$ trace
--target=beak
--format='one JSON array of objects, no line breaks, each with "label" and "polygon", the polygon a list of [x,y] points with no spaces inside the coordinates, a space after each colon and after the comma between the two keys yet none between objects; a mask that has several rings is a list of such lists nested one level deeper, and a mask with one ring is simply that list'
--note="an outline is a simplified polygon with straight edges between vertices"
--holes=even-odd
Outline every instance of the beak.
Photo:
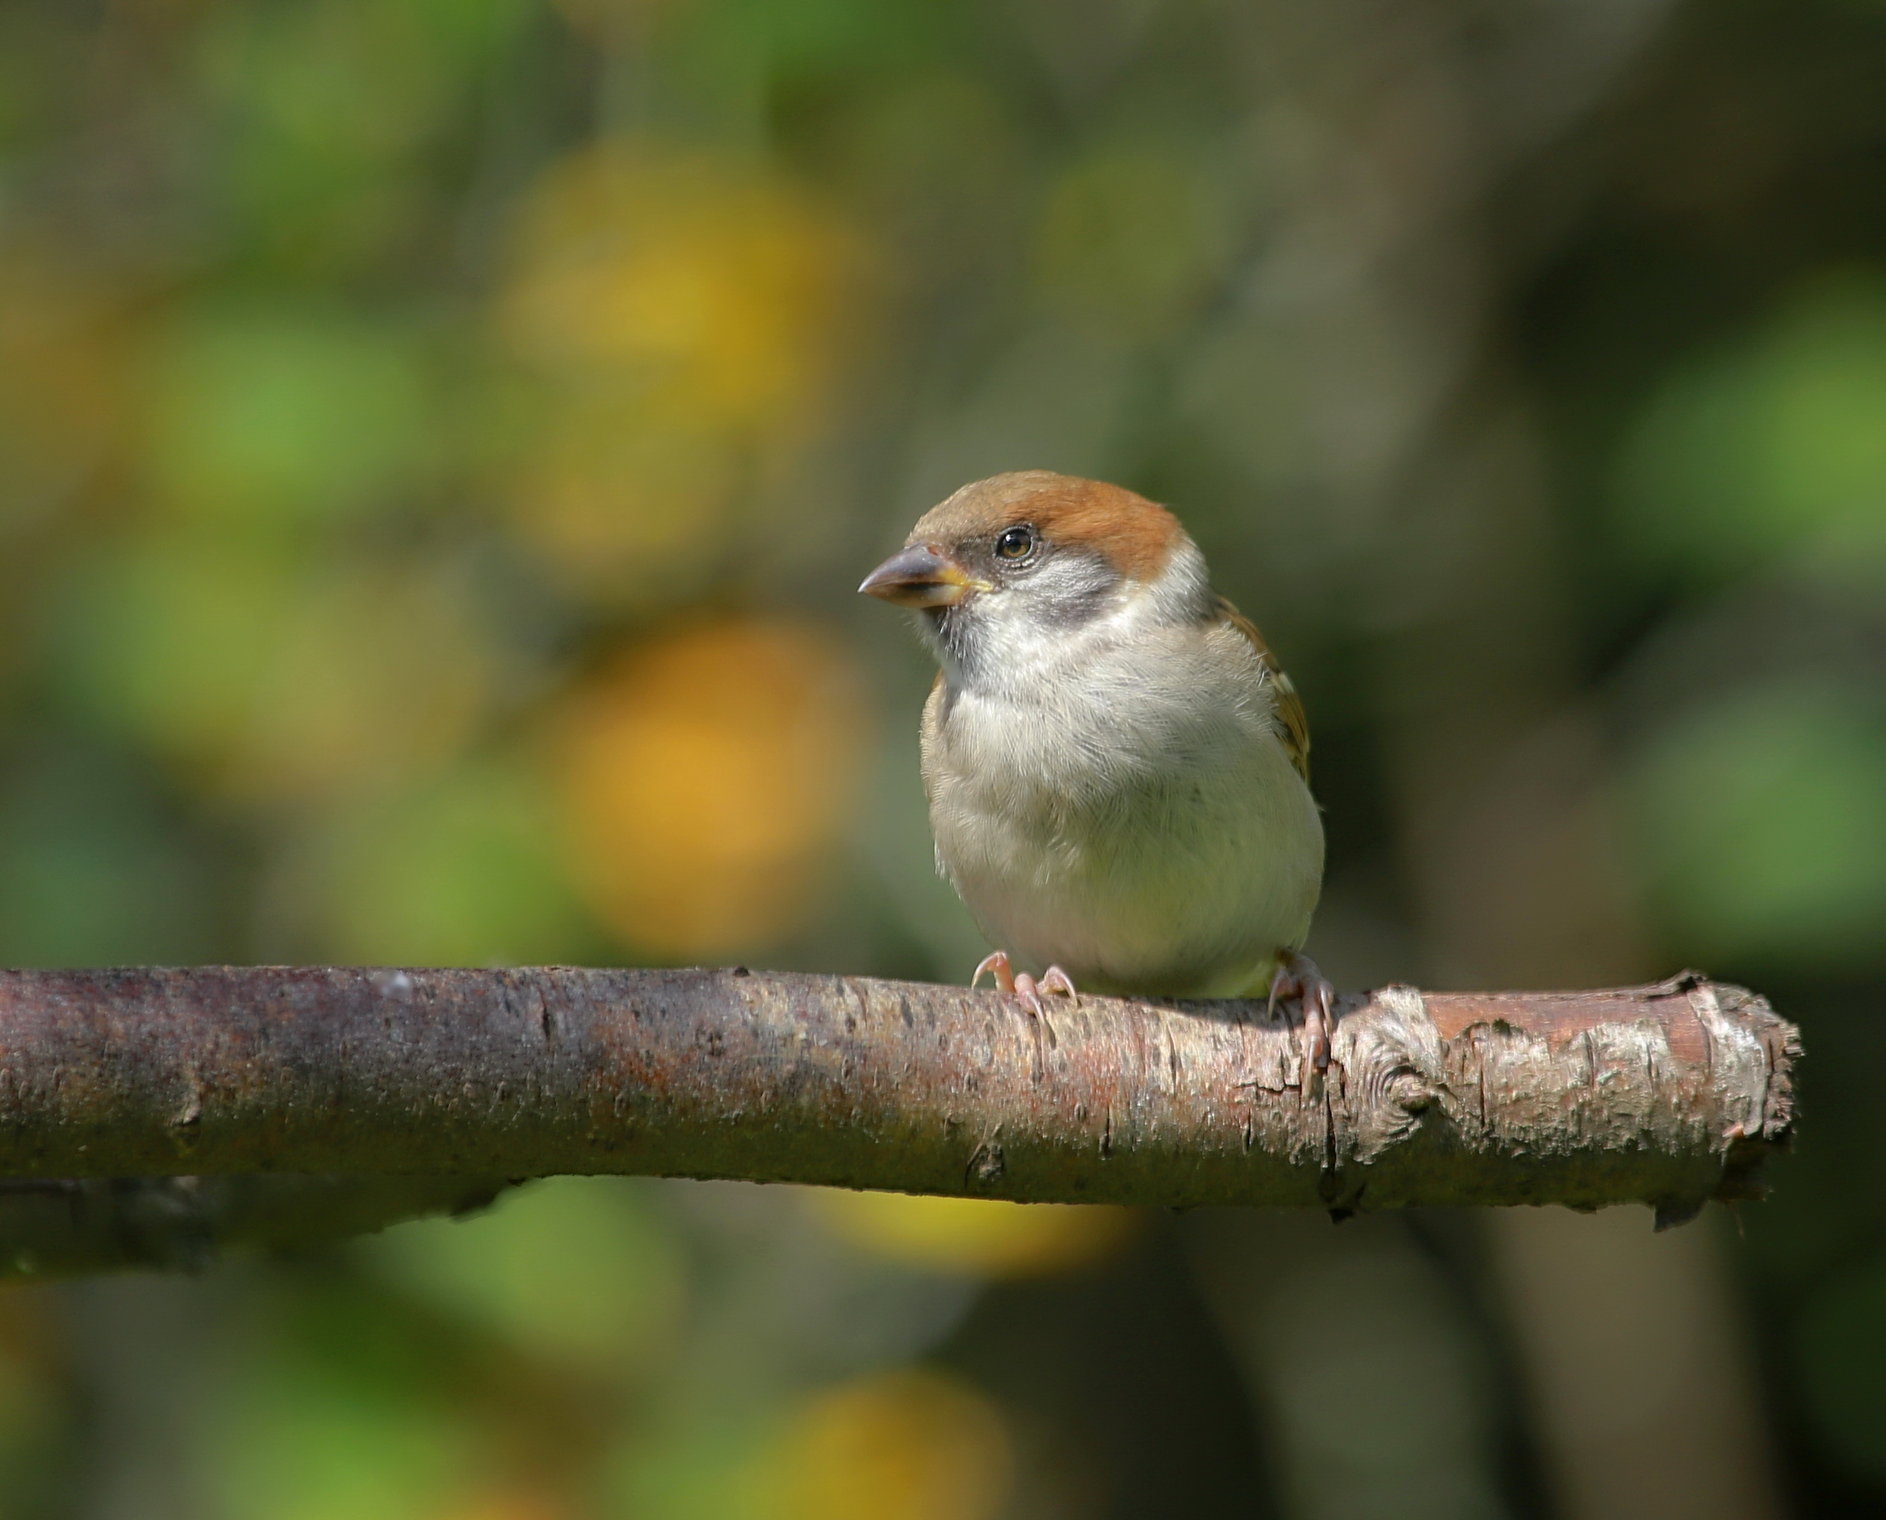
[{"label": "beak", "polygon": [[915,545],[904,548],[875,569],[859,586],[859,591],[902,606],[923,609],[957,605],[973,591],[990,589],[986,583],[971,579],[957,562],[935,546]]}]

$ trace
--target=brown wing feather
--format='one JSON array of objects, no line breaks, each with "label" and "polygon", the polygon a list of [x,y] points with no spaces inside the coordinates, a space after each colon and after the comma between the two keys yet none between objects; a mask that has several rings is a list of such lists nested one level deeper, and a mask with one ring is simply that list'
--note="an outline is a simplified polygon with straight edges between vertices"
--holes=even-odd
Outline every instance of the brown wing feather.
[{"label": "brown wing feather", "polygon": [[1293,684],[1269,648],[1257,627],[1226,598],[1219,596],[1216,601],[1224,617],[1245,636],[1257,654],[1272,693],[1274,707],[1281,729],[1280,736],[1290,759],[1305,781],[1309,780],[1308,760],[1310,741],[1307,719],[1301,700]]}]

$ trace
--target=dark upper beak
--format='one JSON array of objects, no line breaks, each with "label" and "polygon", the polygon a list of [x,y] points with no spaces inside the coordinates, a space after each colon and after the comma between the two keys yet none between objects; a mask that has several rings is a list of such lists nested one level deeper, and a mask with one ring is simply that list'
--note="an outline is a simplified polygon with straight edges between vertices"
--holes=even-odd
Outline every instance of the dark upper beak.
[{"label": "dark upper beak", "polygon": [[935,608],[956,605],[974,590],[987,589],[986,583],[973,580],[954,559],[933,545],[909,545],[876,568],[861,584],[858,591],[900,605],[916,608]]}]

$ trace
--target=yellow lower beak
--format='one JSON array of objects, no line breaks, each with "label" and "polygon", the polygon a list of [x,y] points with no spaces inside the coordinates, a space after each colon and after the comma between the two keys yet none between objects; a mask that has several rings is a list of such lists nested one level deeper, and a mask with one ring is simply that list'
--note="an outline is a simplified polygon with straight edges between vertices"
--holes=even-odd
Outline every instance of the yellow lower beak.
[{"label": "yellow lower beak", "polygon": [[916,608],[935,608],[957,605],[974,590],[988,589],[987,583],[973,580],[955,560],[934,546],[912,545],[886,560],[863,581],[858,591],[898,605]]}]

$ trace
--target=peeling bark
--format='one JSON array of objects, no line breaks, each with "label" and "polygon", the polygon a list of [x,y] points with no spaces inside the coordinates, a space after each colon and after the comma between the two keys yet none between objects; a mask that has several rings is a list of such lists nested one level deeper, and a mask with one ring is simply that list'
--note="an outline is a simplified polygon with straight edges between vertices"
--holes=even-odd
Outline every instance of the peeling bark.
[{"label": "peeling bark", "polygon": [[1686,975],[1652,987],[1567,993],[1425,993],[1401,986],[1342,1000],[1329,1073],[1306,1078],[1295,1027],[1268,1021],[1262,1004],[1050,1000],[1039,1019],[997,993],[851,978],[716,971],[206,968],[0,972],[0,1176],[35,1180],[275,1173],[493,1178],[591,1172],[733,1178],[1062,1202],[1311,1205],[1342,1212],[1412,1205],[1650,1202],[1665,1224],[1689,1217],[1707,1200],[1758,1196],[1760,1164],[1790,1131],[1796,1031],[1749,992]]}]

